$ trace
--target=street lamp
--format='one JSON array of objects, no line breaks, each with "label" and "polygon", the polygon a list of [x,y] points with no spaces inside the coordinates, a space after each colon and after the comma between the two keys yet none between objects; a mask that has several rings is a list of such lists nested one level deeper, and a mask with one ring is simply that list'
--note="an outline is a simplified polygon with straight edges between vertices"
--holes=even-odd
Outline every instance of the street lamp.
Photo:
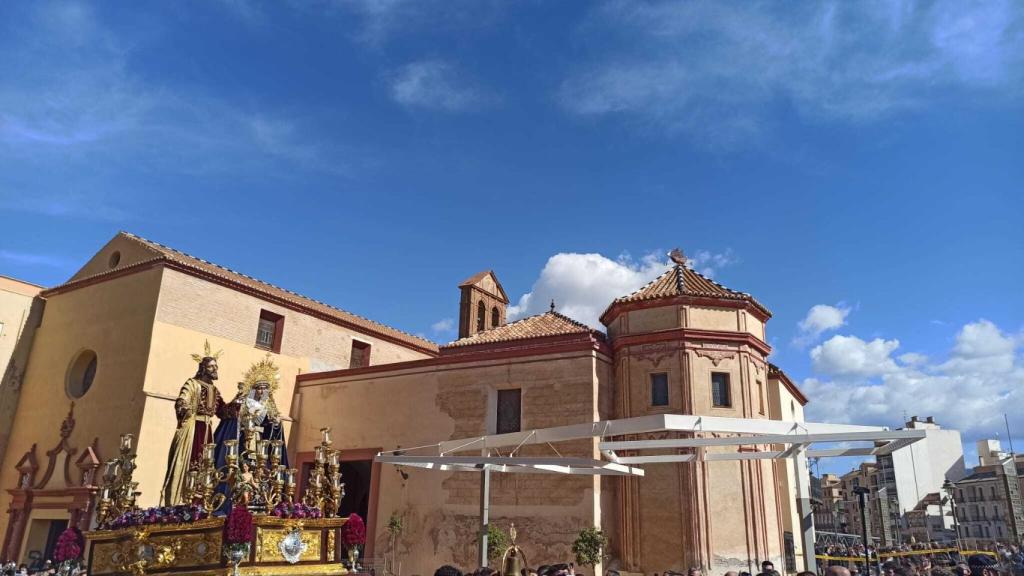
[{"label": "street lamp", "polygon": [[955,484],[947,478],[942,486],[943,490],[947,493],[953,519],[956,540],[958,549],[961,547],[960,541],[961,537],[956,508],[954,492]]},{"label": "street lamp", "polygon": [[864,572],[866,576],[870,576],[870,565],[869,538],[867,519],[867,509],[866,496],[870,491],[867,487],[859,486],[855,486],[852,491],[857,495],[861,513],[863,541],[864,547]]}]

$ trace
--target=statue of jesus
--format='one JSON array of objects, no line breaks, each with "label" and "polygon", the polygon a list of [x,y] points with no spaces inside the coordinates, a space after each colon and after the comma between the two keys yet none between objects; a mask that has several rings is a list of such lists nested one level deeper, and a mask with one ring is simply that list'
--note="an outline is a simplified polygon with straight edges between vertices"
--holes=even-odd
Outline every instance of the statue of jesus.
[{"label": "statue of jesus", "polygon": [[206,355],[200,358],[196,375],[185,382],[180,390],[175,406],[178,425],[173,438],[168,458],[168,467],[162,491],[162,503],[166,506],[182,504],[182,494],[188,470],[195,463],[201,461],[204,445],[213,441],[213,428],[212,421],[215,416],[222,418],[225,413],[226,404],[214,383],[218,377],[217,355],[210,354],[208,342],[206,348]]}]

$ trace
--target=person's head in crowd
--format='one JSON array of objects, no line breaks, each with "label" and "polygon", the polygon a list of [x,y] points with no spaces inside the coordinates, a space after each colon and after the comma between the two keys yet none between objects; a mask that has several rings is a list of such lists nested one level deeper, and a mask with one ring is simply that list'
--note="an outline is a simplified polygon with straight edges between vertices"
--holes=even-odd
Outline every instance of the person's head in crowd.
[{"label": "person's head in crowd", "polygon": [[728,571],[723,575],[726,576],[739,576],[737,572],[735,571]]},{"label": "person's head in crowd", "polygon": [[703,576],[702,573],[701,569],[699,567],[693,566],[695,567],[690,567],[687,572],[687,576]]},{"label": "person's head in crowd", "polygon": [[843,566],[833,565],[834,566],[829,566],[825,572],[826,576],[851,576],[850,570]]},{"label": "person's head in crowd", "polygon": [[498,572],[494,568],[486,567],[482,567],[475,571],[475,576],[497,576]]},{"label": "person's head in crowd", "polygon": [[808,571],[802,571],[797,573],[797,576],[816,576],[818,575],[814,572]]},{"label": "person's head in crowd", "polygon": [[464,576],[460,569],[450,565],[444,565],[435,570],[434,576]]},{"label": "person's head in crowd", "polygon": [[739,574],[739,576],[752,576],[750,572],[744,571],[740,571]]}]

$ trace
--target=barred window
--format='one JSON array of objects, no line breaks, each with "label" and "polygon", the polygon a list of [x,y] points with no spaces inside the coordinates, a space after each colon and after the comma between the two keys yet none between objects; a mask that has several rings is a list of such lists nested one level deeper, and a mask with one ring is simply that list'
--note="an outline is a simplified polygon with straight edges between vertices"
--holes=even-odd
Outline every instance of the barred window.
[{"label": "barred window", "polygon": [[485,325],[486,307],[483,301],[479,301],[477,308],[477,317],[476,321],[477,331],[481,332],[485,330]]},{"label": "barred window", "polygon": [[654,373],[650,374],[651,392],[651,406],[669,406],[668,373]]},{"label": "barred window", "polygon": [[264,349],[269,350],[276,353],[280,353],[283,334],[283,329],[284,317],[278,314],[264,310],[262,310],[259,317],[255,346]]},{"label": "barred window", "polygon": [[498,390],[497,401],[496,433],[500,434],[514,432],[519,432],[521,429],[521,389]]},{"label": "barred window", "polygon": [[713,372],[711,376],[712,390],[712,402],[714,407],[731,407],[730,383],[729,374],[727,373]]}]

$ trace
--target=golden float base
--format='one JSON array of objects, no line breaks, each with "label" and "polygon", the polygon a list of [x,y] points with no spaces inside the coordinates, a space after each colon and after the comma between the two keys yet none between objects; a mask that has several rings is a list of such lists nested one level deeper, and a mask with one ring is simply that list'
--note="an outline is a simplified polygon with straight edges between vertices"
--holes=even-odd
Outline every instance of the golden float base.
[{"label": "golden float base", "polygon": [[[224,518],[210,518],[186,524],[141,526],[116,530],[98,530],[84,534],[89,544],[87,558],[88,574],[98,576],[115,576],[130,575],[223,576],[233,573],[233,567],[228,565],[222,550]],[[239,564],[239,574],[247,576],[341,576],[349,573],[341,564],[343,550],[338,546],[340,530],[347,518],[305,519],[285,519],[257,514],[254,519],[254,536],[249,548],[249,556]],[[295,564],[287,562],[278,547],[283,538],[296,527],[306,548]]]}]

